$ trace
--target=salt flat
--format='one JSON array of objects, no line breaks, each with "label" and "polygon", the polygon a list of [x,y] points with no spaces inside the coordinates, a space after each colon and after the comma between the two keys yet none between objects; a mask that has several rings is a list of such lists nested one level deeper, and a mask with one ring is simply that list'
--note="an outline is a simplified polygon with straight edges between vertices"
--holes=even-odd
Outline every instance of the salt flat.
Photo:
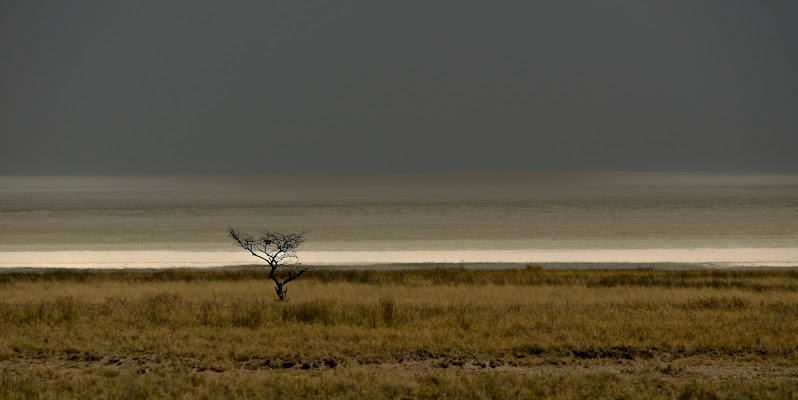
[{"label": "salt flat", "polygon": [[[533,264],[562,263],[637,264],[644,266],[649,264],[672,263],[703,264],[708,267],[798,267],[798,248],[647,248],[643,249],[574,249],[544,250],[498,250],[490,251],[468,250],[370,251],[303,251],[294,262],[306,265],[370,265],[378,267],[382,264],[444,263],[452,264],[461,263],[498,263]],[[0,268],[113,268],[206,268],[261,263],[258,259],[243,251],[180,251],[158,250],[133,250],[129,251],[42,251],[0,252]]]}]

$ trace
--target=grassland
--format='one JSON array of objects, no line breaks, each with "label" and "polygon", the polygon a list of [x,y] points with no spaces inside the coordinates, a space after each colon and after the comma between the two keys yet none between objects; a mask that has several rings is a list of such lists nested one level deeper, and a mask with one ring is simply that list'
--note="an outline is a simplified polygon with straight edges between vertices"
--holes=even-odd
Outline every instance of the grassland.
[{"label": "grassland", "polygon": [[64,271],[0,274],[0,398],[606,398],[798,398],[798,271],[547,270],[532,268],[496,271],[435,268],[391,271],[312,271],[289,285],[290,302],[278,303],[263,270],[119,272]]}]

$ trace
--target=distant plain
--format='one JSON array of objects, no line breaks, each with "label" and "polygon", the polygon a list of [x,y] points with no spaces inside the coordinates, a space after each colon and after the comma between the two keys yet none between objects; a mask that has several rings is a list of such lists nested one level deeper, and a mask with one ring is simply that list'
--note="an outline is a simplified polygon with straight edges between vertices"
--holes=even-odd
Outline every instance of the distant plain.
[{"label": "distant plain", "polygon": [[[0,177],[0,253],[0,267],[40,266],[57,261],[78,268],[123,265],[148,258],[147,253],[115,254],[111,251],[171,252],[171,257],[162,252],[150,267],[217,266],[251,262],[232,245],[224,233],[229,225],[248,231],[262,229],[308,231],[308,239],[299,254],[301,262],[320,264],[423,262],[503,262],[526,263],[566,262],[699,263],[724,262],[730,265],[798,265],[798,175],[756,175],[653,173],[500,173],[490,174],[193,176],[157,177]],[[56,260],[41,253],[56,251],[73,252]],[[104,266],[102,255],[110,257]]]}]

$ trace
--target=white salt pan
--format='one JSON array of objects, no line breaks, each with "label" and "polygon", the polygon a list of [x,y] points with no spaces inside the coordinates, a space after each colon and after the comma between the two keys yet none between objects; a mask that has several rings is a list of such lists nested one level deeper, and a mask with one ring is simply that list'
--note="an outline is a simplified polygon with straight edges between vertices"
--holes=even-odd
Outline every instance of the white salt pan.
[{"label": "white salt pan", "polygon": [[[390,251],[302,251],[294,262],[306,265],[348,265],[410,263],[635,263],[641,264],[662,263],[679,263],[706,264],[724,267],[743,266],[766,266],[783,267],[798,266],[798,248],[648,248],[644,249],[599,249],[505,250],[492,251],[470,250]],[[144,251],[96,251],[0,252],[0,268],[32,267],[37,268],[158,268],[191,267],[195,268],[255,264],[261,261],[243,251],[170,251],[148,250]]]}]

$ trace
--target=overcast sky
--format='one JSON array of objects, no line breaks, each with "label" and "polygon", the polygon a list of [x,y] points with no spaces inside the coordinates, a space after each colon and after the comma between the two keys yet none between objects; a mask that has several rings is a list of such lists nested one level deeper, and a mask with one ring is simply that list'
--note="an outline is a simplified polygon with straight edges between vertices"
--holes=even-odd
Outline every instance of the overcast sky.
[{"label": "overcast sky", "polygon": [[794,1],[356,1],[99,1],[3,1],[0,7],[0,175],[35,174],[100,174],[609,170],[765,172],[798,172],[798,3]]}]

